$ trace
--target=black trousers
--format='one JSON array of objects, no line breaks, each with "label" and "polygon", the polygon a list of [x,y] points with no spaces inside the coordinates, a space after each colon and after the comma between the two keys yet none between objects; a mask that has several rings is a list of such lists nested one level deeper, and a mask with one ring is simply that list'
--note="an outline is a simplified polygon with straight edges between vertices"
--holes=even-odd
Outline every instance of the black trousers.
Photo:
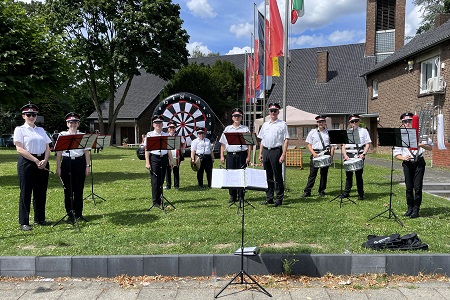
[{"label": "black trousers", "polygon": [[203,188],[203,174],[206,173],[207,180],[208,184],[208,187],[211,187],[212,175],[213,163],[210,154],[207,154],[203,156],[199,170],[197,171],[197,175],[198,185]]},{"label": "black trousers", "polygon": [[346,194],[350,194],[353,182],[353,173],[355,173],[356,182],[358,195],[361,197],[364,197],[364,189],[363,176],[363,172],[364,168],[361,169],[356,171],[349,171],[351,172],[346,171],[346,182],[344,192]]},{"label": "black trousers", "polygon": [[[82,216],[83,206],[83,194],[84,186],[86,175],[86,161],[84,156],[74,159],[63,157],[61,165],[61,178],[63,182],[65,187],[64,192],[65,199],[64,200],[66,212],[70,218],[71,217],[78,218]],[[76,214],[73,216],[72,211]],[[73,197],[73,203],[71,202]]]},{"label": "black trousers", "polygon": [[169,168],[167,168],[166,175],[166,186],[170,188],[172,184],[172,180],[171,175],[173,171],[174,179],[174,186],[175,188],[179,188],[180,176],[179,170],[179,166],[174,165],[173,169]]},{"label": "black trousers", "polygon": [[405,180],[406,190],[406,199],[408,207],[415,207],[420,208],[422,201],[422,196],[423,180],[425,171],[426,163],[423,157],[420,157],[416,162],[412,161],[405,161],[402,163]]},{"label": "black trousers", "polygon": [[153,203],[161,204],[162,188],[163,190],[164,179],[168,165],[168,154],[162,156],[150,154],[150,163],[151,167],[150,171],[150,175],[152,191],[152,199]]},{"label": "black trousers", "polygon": [[[34,222],[36,223],[45,221],[46,217],[45,215],[46,197],[48,184],[49,172],[45,170],[40,170],[35,163],[19,155],[17,167],[20,186],[19,215],[19,224],[24,225],[29,225],[29,218],[31,203],[31,197],[33,194]],[[39,160],[44,160],[44,155],[36,156]],[[47,163],[46,168],[49,169],[49,164]]]},{"label": "black trousers", "polygon": [[279,163],[279,160],[282,154],[282,149],[281,147],[269,150],[267,148],[263,147],[262,153],[263,157],[263,166],[266,171],[266,176],[267,180],[268,188],[266,192],[266,201],[273,201],[274,197],[274,193],[276,190],[276,202],[282,203],[284,196],[284,185],[282,171],[282,164]]},{"label": "black trousers", "polygon": [[[247,167],[246,161],[247,155],[247,151],[241,151],[239,152],[231,152],[227,153],[226,160],[226,168],[229,169],[242,169]],[[245,198],[244,197],[244,190],[242,189],[229,189],[229,194],[235,202],[237,199],[238,194],[241,199]]]},{"label": "black trousers", "polygon": [[[310,171],[307,184],[304,190],[304,192],[310,194],[313,187],[319,170],[320,169],[320,182],[318,192],[321,193],[325,191],[327,184],[327,178],[328,174],[329,166],[320,168],[314,167],[313,160],[314,156],[312,155],[311,154],[310,161]],[[329,155],[331,154],[327,153],[325,154]]]}]

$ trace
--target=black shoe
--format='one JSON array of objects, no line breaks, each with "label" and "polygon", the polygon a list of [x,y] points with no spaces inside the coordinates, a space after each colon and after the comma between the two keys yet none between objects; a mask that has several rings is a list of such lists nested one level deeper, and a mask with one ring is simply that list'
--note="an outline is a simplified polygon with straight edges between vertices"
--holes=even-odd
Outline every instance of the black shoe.
[{"label": "black shoe", "polygon": [[275,204],[274,203],[274,201],[272,200],[267,200],[262,202],[261,201],[261,205]]},{"label": "black shoe", "polygon": [[275,207],[281,206],[282,204],[282,202],[279,202],[277,201],[274,206]]},{"label": "black shoe", "polygon": [[341,196],[341,198],[349,198],[350,194],[349,196],[349,193],[343,193]]},{"label": "black shoe", "polygon": [[302,198],[306,198],[311,196],[311,194],[307,192],[304,192],[302,196]]},{"label": "black shoe", "polygon": [[45,221],[37,221],[39,222],[34,222],[34,225],[49,226],[53,223]]},{"label": "black shoe", "polygon": [[71,224],[73,225],[75,221],[75,219],[71,216],[69,216],[65,221],[66,223]]},{"label": "black shoe", "polygon": [[359,200],[364,200],[364,196],[360,196],[359,194],[358,199]]},{"label": "black shoe", "polygon": [[410,216],[410,218],[418,218],[419,216],[419,208],[415,207],[413,207],[412,212]]},{"label": "black shoe", "polygon": [[413,211],[413,207],[408,207],[407,211],[402,215],[404,216],[408,217],[406,216],[411,216],[411,215]]},{"label": "black shoe", "polygon": [[159,208],[161,207],[161,203],[155,202],[153,202],[153,206]]},{"label": "black shoe", "polygon": [[177,190],[180,188],[177,186],[173,187]]},{"label": "black shoe", "polygon": [[172,188],[170,186],[166,186],[162,189],[170,190]]},{"label": "black shoe", "polygon": [[20,229],[24,231],[28,231],[32,230],[32,227],[30,225],[22,224],[24,225],[20,225]]},{"label": "black shoe", "polygon": [[230,197],[229,201],[227,202],[229,203],[233,203],[237,201],[237,199],[233,197]]},{"label": "black shoe", "polygon": [[319,192],[318,196],[320,197],[324,197],[326,195],[325,192]]}]

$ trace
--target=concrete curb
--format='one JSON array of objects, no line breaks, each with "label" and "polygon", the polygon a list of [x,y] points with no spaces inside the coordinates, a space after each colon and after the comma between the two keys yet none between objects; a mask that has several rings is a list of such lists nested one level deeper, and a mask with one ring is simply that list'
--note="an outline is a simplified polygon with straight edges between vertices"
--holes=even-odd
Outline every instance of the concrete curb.
[{"label": "concrete curb", "polygon": [[[224,276],[238,273],[241,269],[241,257],[237,255],[197,255],[167,255],[97,256],[20,256],[0,257],[0,276],[20,277],[39,276],[48,278],[63,277],[85,277],[89,278],[102,277],[114,277],[119,275],[140,276],[146,275],[153,276],[159,275],[168,276],[211,276],[214,267],[218,276]],[[450,254],[407,254],[403,255],[393,254],[339,254],[335,255],[305,254],[263,254],[254,256],[244,256],[243,269],[248,273],[254,275],[281,274],[283,270],[283,264],[285,260],[295,263],[292,268],[292,275],[301,275],[313,277],[320,277],[328,273],[336,275],[358,275],[372,273],[395,275],[442,274],[450,274]]]}]

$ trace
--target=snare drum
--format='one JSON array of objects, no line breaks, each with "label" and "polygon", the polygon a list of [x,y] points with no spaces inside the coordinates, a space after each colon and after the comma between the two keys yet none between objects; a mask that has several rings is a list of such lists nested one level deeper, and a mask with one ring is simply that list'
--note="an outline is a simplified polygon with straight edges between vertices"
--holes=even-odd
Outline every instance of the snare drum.
[{"label": "snare drum", "polygon": [[347,172],[351,172],[363,169],[364,165],[364,161],[360,158],[352,158],[344,162],[344,167]]},{"label": "snare drum", "polygon": [[319,168],[327,167],[331,165],[332,161],[332,159],[330,155],[323,155],[321,156],[320,156],[313,158],[313,163],[314,167]]}]

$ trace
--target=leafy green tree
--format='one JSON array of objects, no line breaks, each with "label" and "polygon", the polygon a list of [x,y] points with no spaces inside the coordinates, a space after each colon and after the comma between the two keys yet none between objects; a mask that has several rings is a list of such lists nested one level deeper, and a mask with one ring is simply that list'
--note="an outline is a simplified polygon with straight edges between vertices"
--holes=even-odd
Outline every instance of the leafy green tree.
[{"label": "leafy green tree", "polygon": [[188,92],[196,95],[205,100],[214,112],[220,121],[224,123],[228,122],[226,112],[239,104],[243,94],[243,87],[244,75],[242,71],[236,68],[234,64],[227,61],[217,60],[212,66],[208,65],[192,63],[181,69],[165,87],[161,94],[163,98],[178,92]]},{"label": "leafy green tree", "polygon": [[[108,133],[112,134],[117,116],[124,103],[128,91],[134,77],[140,75],[139,69],[143,68],[148,72],[167,80],[171,78],[177,69],[186,64],[188,53],[186,46],[189,37],[182,27],[182,21],[180,17],[180,6],[168,0],[54,0],[46,1],[51,28],[56,32],[64,34],[67,48],[73,58],[80,76],[80,82],[88,86],[90,96],[97,112],[100,126],[100,132],[104,133],[104,119],[108,118]],[[103,116],[101,106],[104,99],[100,88],[105,85],[107,89],[108,116]],[[116,102],[115,93],[118,87],[124,83],[126,87],[123,97]]]},{"label": "leafy green tree", "polygon": [[0,0],[0,98],[2,104],[17,107],[29,101],[35,101],[38,94],[58,90],[67,82],[63,71],[68,67],[62,45],[57,36],[52,35],[45,23],[45,18],[25,9],[26,4],[9,0]]},{"label": "leafy green tree", "polygon": [[417,6],[421,6],[421,10],[423,19],[419,28],[417,29],[416,34],[420,34],[427,31],[432,28],[433,28],[435,16],[440,13],[450,13],[450,0],[413,0],[413,4]]}]

